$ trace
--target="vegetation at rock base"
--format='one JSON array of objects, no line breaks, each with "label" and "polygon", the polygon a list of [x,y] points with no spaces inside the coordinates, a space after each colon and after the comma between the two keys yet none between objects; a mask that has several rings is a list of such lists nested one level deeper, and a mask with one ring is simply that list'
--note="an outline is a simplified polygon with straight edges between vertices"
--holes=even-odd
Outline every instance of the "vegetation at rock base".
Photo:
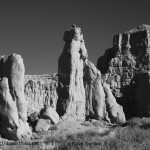
[{"label": "vegetation at rock base", "polygon": [[[128,121],[128,122],[127,126],[123,127],[119,126],[111,128],[110,130],[106,128],[104,128],[103,132],[99,132],[92,129],[88,131],[78,133],[74,134],[69,134],[65,136],[53,136],[47,136],[47,138],[43,138],[43,140],[35,139],[31,141],[21,141],[25,143],[26,144],[18,144],[12,141],[8,141],[9,143],[10,144],[1,145],[0,149],[11,150],[26,150],[24,149],[33,150],[149,150],[150,148],[150,125],[149,121],[141,120],[135,118],[133,119]],[[133,123],[139,121],[141,122],[141,124]],[[6,142],[1,141],[1,144],[2,144]]]},{"label": "vegetation at rock base", "polygon": [[128,127],[121,128],[123,127],[118,127],[110,131],[103,134],[98,133],[90,131],[89,131],[85,133],[80,133],[72,135],[68,135],[66,139],[61,138],[63,137],[55,138],[46,138],[48,139],[44,142],[47,146],[51,143],[54,143],[52,144],[56,145],[57,149],[62,150],[108,150],[149,150],[150,148],[150,128],[149,130],[148,126],[140,126],[142,127],[134,126],[135,127],[128,126]]}]

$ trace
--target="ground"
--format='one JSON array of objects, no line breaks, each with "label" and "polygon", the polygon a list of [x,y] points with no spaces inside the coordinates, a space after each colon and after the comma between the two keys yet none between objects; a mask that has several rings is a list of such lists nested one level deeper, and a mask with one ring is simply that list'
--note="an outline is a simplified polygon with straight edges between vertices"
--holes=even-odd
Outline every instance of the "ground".
[{"label": "ground", "polygon": [[129,120],[124,124],[121,126],[109,124],[107,122],[94,120],[86,121],[79,119],[75,120],[71,118],[65,121],[60,120],[58,124],[53,126],[49,131],[45,132],[37,133],[33,132],[33,134],[32,139],[24,141],[9,141],[5,139],[1,138],[0,141],[0,150],[52,150],[50,149],[57,150],[150,150],[150,118],[133,118]]},{"label": "ground", "polygon": [[[4,150],[2,149],[9,150],[32,150],[40,150],[53,149],[54,147],[58,147],[59,143],[59,142],[57,143],[56,141],[64,140],[68,138],[68,136],[72,135],[85,133],[89,131],[90,131],[98,133],[103,134],[109,131],[111,126],[112,125],[108,124],[105,122],[93,120],[89,121],[85,121],[81,119],[73,120],[75,119],[69,119],[64,121],[62,120],[56,125],[52,127],[49,131],[45,132],[37,133],[34,132],[32,137],[30,140],[22,141],[14,142],[16,141],[9,141],[5,139],[1,138],[0,141],[0,150]],[[55,139],[55,142],[52,140]],[[69,143],[65,143],[63,144],[67,144]]]}]

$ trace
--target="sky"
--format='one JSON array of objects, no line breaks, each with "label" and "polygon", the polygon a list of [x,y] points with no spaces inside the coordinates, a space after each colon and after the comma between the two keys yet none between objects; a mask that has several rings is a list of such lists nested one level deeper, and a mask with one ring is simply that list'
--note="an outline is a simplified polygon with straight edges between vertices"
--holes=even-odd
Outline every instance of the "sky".
[{"label": "sky", "polygon": [[70,29],[71,24],[75,24],[80,27],[81,27],[89,57],[89,60],[93,62],[96,65],[98,58],[103,55],[106,49],[112,47],[113,35],[124,32],[129,30],[139,25],[144,24],[150,24],[150,4],[149,0],[0,0],[0,55],[9,55],[13,53],[20,54],[24,60],[25,68],[25,74],[34,74],[34,75],[54,73],[58,72],[58,59],[62,52],[64,44],[63,37],[64,31]]}]

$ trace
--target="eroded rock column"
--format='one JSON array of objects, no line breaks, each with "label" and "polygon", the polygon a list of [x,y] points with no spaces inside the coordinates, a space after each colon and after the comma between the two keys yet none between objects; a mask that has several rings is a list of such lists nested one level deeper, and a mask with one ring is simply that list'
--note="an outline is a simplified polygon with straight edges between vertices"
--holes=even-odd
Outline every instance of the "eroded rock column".
[{"label": "eroded rock column", "polygon": [[78,116],[82,117],[85,116],[85,93],[83,81],[83,73],[84,61],[87,57],[87,51],[85,47],[83,36],[81,33],[81,29],[80,28],[75,26],[76,25],[72,25],[71,29],[69,31],[65,31],[63,40],[66,42],[62,53],[59,59],[58,66],[58,80],[59,84],[58,91],[59,99],[58,104],[58,108],[57,108],[60,115],[64,115],[65,117],[72,116]]},{"label": "eroded rock column", "polygon": [[24,76],[25,70],[23,60],[21,56],[16,54],[12,54],[14,55],[6,56],[1,56],[0,59],[0,78],[1,76],[0,85],[0,106],[1,110],[0,112],[1,126],[0,131],[3,136],[9,139],[18,140],[18,139],[27,138],[31,137],[32,133],[27,122],[27,101],[25,100],[24,89]]}]

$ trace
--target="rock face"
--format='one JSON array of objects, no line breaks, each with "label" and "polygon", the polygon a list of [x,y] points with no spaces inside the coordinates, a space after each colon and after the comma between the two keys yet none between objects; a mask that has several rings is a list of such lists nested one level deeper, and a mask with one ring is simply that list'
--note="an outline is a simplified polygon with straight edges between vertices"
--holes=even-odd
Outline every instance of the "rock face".
[{"label": "rock face", "polygon": [[1,61],[1,77],[7,77],[8,79],[9,86],[11,95],[14,101],[16,101],[19,115],[20,118],[25,121],[27,120],[27,101],[25,100],[24,89],[24,76],[25,70],[23,62],[23,60],[20,55],[12,54],[14,55],[6,56],[2,56]]},{"label": "rock face", "polygon": [[57,74],[53,74],[49,75],[26,75],[25,78],[25,95],[26,99],[28,102],[28,116],[34,112],[38,112],[38,114],[43,107],[44,109],[44,105],[50,106],[56,110],[57,98],[58,100],[57,89],[58,83]]},{"label": "rock face", "polygon": [[99,120],[103,120],[114,123],[119,123],[121,124],[125,122],[126,121],[122,106],[121,106],[117,103],[115,98],[112,93],[111,90],[107,84],[105,83],[102,84],[102,80],[100,71],[94,66],[94,64],[87,60],[85,61],[84,74],[84,81],[86,97],[86,117],[89,118],[93,118]]},{"label": "rock face", "polygon": [[25,100],[24,89],[24,76],[25,70],[23,62],[23,60],[20,55],[12,54],[14,55],[6,56],[0,56],[0,79],[1,77],[0,84],[0,105],[1,111],[0,109],[1,128],[1,132],[4,136],[15,140],[20,139],[27,137],[28,139],[31,135],[31,132],[29,127],[27,123],[27,101]]},{"label": "rock face", "polygon": [[83,117],[85,116],[85,93],[83,81],[83,75],[84,61],[87,57],[87,51],[84,43],[83,36],[81,33],[81,29],[77,27],[73,24],[71,28],[69,31],[65,31],[63,40],[66,42],[62,53],[60,57],[59,56],[58,67],[58,84],[59,82],[58,89],[58,93],[59,99],[57,107],[57,109],[60,115],[63,116],[65,115],[66,117],[71,115]]},{"label": "rock face", "polygon": [[119,105],[116,101],[115,97],[114,97],[108,84],[104,83],[103,82],[103,86],[106,97],[106,105],[108,113],[110,117],[110,121],[113,123],[117,123],[115,122],[122,124],[126,122],[125,115],[123,111],[123,107]]},{"label": "rock face", "polygon": [[[57,105],[57,110],[60,115],[64,119],[68,118],[70,116],[75,118],[76,117],[91,118],[97,119],[100,120],[105,120],[110,121],[113,117],[113,122],[116,123],[120,122],[121,123],[125,121],[125,118],[122,107],[116,103],[113,106],[113,111],[110,113],[112,118],[109,119],[108,113],[106,109],[108,104],[107,102],[106,104],[105,93],[102,84],[101,72],[87,59],[87,51],[85,47],[83,39],[83,35],[81,33],[81,29],[73,25],[70,30],[65,32],[64,36],[64,40],[66,43],[64,47],[63,51],[59,59],[58,66],[59,70],[58,71],[58,95],[59,97]],[[109,107],[108,110],[110,110]]]},{"label": "rock face", "polygon": [[113,47],[105,51],[105,52],[104,56],[103,56],[98,59],[97,66],[103,75],[102,77],[105,82],[109,84],[112,90],[114,95],[119,103],[123,106],[125,113],[127,117],[136,116],[142,117],[150,116],[150,104],[149,100],[150,96],[150,92],[148,92],[150,89],[149,75],[150,67],[150,26],[148,25],[141,25],[129,31],[114,36],[113,43]]},{"label": "rock face", "polygon": [[18,128],[19,126],[19,120],[18,111],[16,103],[17,102],[13,100],[11,95],[10,92],[8,82],[8,78],[4,77],[3,77],[0,82],[0,116],[2,120],[1,119],[1,124],[5,124],[6,126],[14,128]]},{"label": "rock face", "polygon": [[138,85],[137,89],[135,93],[135,97],[136,103],[137,104],[135,109],[137,116],[142,117],[140,116],[144,117],[142,116],[146,117],[150,116],[150,101],[149,103],[150,97],[150,92],[149,94],[150,88],[150,74],[148,73],[143,73],[145,74],[141,74],[138,78]]},{"label": "rock face", "polygon": [[99,70],[94,66],[94,64],[87,60],[86,59],[84,70],[84,82],[86,97],[86,117],[98,119],[105,119],[106,115],[107,115],[105,101],[105,95],[101,82],[101,74]]}]

